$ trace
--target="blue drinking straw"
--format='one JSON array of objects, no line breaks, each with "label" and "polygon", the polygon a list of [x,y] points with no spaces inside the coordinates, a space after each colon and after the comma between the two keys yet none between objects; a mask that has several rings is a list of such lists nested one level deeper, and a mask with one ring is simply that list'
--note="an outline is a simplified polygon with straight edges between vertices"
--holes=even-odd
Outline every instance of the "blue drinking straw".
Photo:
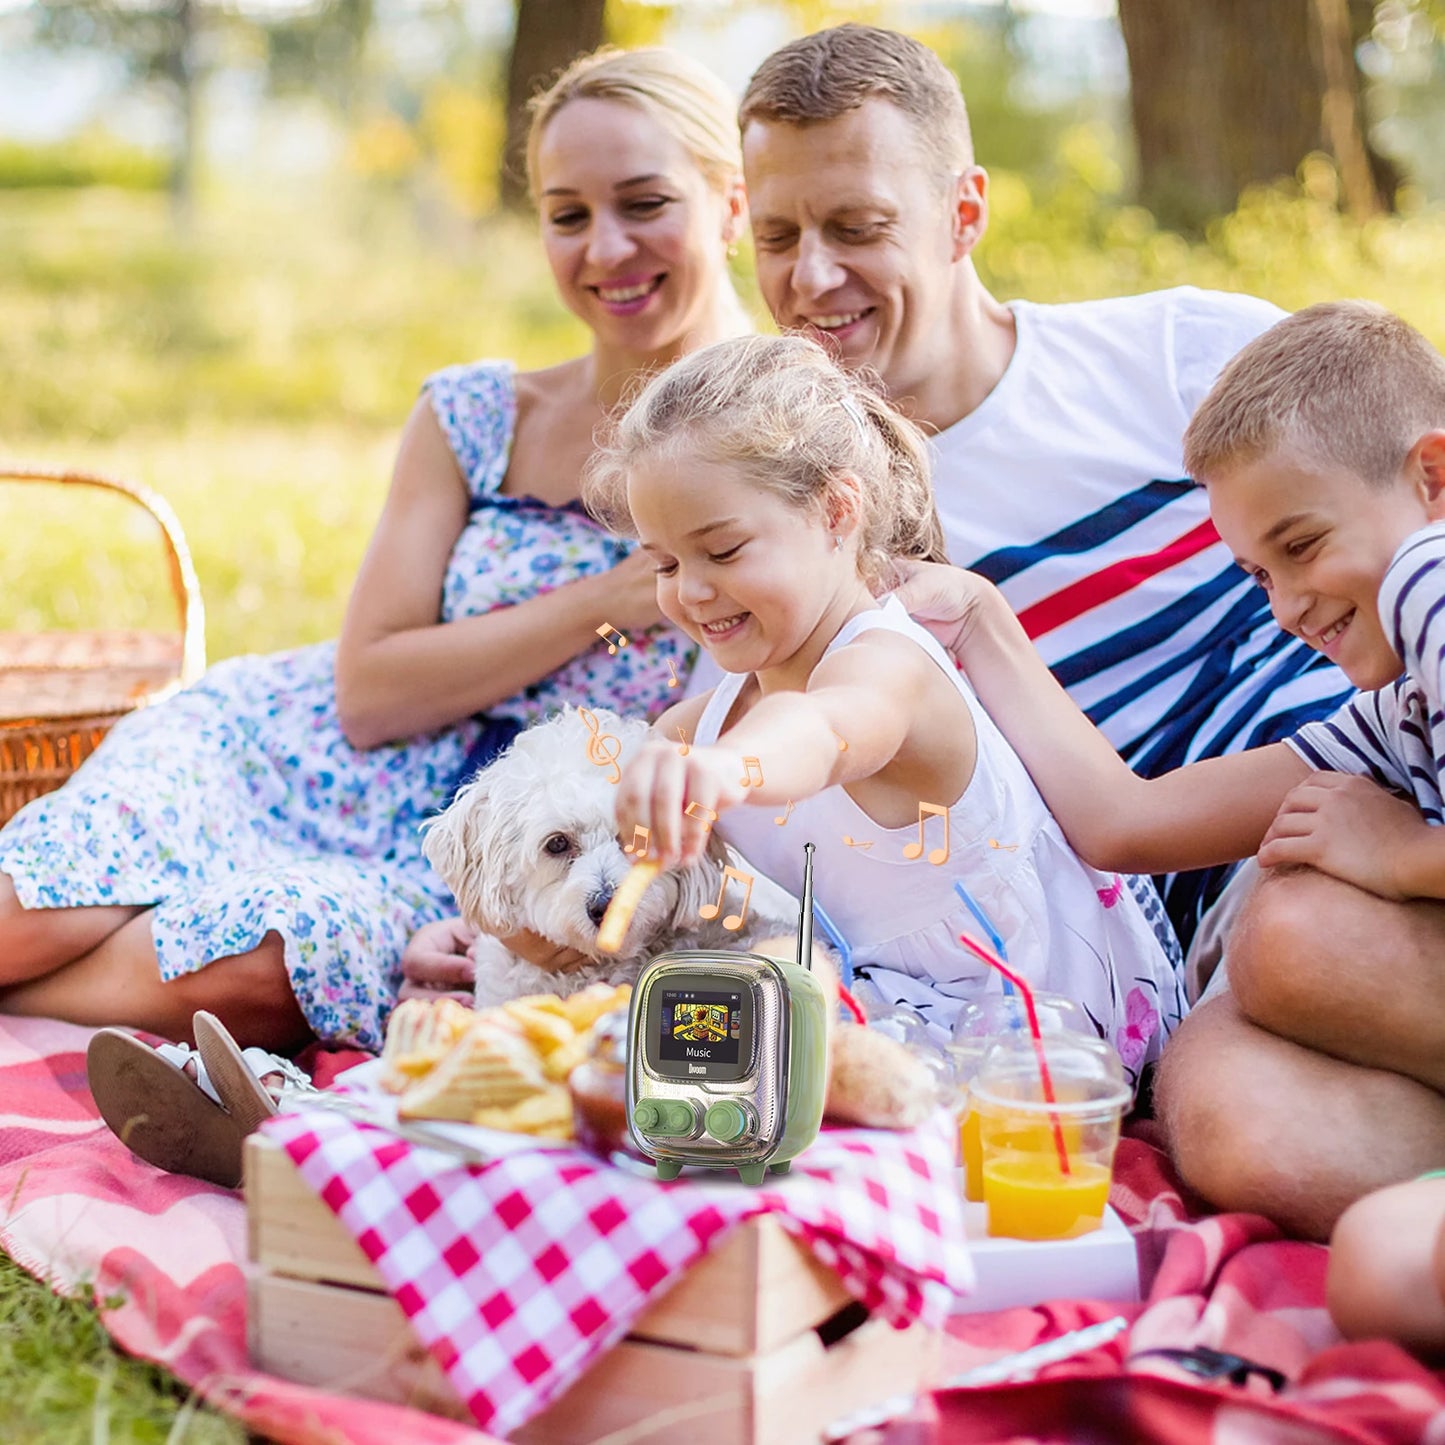
[{"label": "blue drinking straw", "polygon": [[842,983],[845,988],[850,988],[853,980],[853,971],[851,961],[851,949],[822,906],[815,899],[813,909],[818,926],[839,955],[841,961]]},{"label": "blue drinking straw", "polygon": [[[991,922],[979,903],[971,895],[961,881],[955,880],[952,885],[983,931],[998,957],[1005,962],[1009,962],[1006,946],[1001,936]],[[1005,979],[1003,983],[1004,992],[1011,995],[1015,992],[1013,985]]]}]

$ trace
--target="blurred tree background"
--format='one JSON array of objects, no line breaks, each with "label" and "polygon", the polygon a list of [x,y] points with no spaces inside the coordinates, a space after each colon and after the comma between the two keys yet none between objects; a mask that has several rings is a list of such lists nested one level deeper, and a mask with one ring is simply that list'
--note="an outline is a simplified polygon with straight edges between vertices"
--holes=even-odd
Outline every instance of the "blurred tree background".
[{"label": "blurred tree background", "polygon": [[[583,332],[554,299],[523,196],[517,145],[524,100],[540,79],[597,41],[674,44],[712,65],[737,90],[763,55],[793,35],[850,17],[898,26],[935,47],[959,75],[972,112],[977,152],[993,177],[991,226],[977,259],[995,293],[1048,301],[1116,294],[1185,282],[1252,292],[1292,308],[1339,295],[1377,298],[1445,345],[1445,293],[1438,281],[1445,217],[1445,0],[920,0],[890,4],[797,0],[0,0],[0,458],[87,467],[142,478],[170,496],[191,539],[206,598],[211,658],[332,636],[386,485],[395,437],[422,378],[437,367],[486,354],[544,365],[585,344]],[[167,624],[164,564],[145,523],[99,501],[0,486],[0,627]],[[739,286],[756,307],[747,254],[737,260]]]}]

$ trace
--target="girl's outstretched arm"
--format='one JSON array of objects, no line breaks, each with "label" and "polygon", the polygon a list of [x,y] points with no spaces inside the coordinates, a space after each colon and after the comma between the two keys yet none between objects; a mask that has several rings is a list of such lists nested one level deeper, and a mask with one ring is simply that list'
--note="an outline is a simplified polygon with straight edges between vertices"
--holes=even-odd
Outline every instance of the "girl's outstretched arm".
[{"label": "girl's outstretched arm", "polygon": [[[624,767],[616,801],[620,834],[630,837],[635,825],[648,826],[653,853],[666,865],[694,861],[705,847],[708,817],[744,802],[778,806],[816,794],[827,787],[870,777],[892,761],[909,736],[911,721],[936,665],[919,649],[888,634],[867,634],[830,655],[815,669],[806,692],[784,691],[765,695],[710,747],[689,746],[684,756],[676,727],[701,713],[700,700],[691,699],[658,719],[652,740]],[[694,805],[693,822],[687,822],[687,806]]]},{"label": "girl's outstretched arm", "polygon": [[1094,867],[1130,872],[1164,872],[1198,868],[1250,856],[1257,850],[1287,793],[1311,772],[1307,764],[1283,743],[1193,764],[1149,781],[1134,774],[1053,677],[1000,592],[983,578],[959,568],[918,563],[901,565],[897,597],[955,655],[989,714],[1018,753],[1073,847]]}]

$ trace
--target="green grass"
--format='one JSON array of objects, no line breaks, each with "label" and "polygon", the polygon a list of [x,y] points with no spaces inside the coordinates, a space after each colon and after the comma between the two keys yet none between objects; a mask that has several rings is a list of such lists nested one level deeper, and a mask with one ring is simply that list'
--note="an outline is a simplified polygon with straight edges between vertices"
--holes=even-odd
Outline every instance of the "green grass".
[{"label": "green grass", "polygon": [[5,1445],[195,1445],[243,1445],[247,1438],[244,1428],[191,1400],[186,1389],[157,1367],[126,1358],[113,1349],[95,1307],[82,1300],[59,1297],[0,1254],[0,1395]]}]

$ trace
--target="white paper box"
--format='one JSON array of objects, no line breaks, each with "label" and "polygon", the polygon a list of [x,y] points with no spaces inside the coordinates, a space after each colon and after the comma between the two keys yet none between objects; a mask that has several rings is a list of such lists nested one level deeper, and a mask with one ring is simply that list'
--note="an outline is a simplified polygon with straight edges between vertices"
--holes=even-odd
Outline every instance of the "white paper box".
[{"label": "white paper box", "polygon": [[1133,1237],[1112,1208],[1106,1207],[1101,1228],[1079,1238],[1055,1241],[1028,1241],[989,1237],[986,1230],[987,1213],[985,1204],[964,1202],[965,1226],[978,1283],[971,1295],[955,1299],[954,1314],[979,1313],[1019,1306],[1031,1306],[1055,1299],[1092,1299],[1134,1303],[1139,1297],[1137,1253]]}]

